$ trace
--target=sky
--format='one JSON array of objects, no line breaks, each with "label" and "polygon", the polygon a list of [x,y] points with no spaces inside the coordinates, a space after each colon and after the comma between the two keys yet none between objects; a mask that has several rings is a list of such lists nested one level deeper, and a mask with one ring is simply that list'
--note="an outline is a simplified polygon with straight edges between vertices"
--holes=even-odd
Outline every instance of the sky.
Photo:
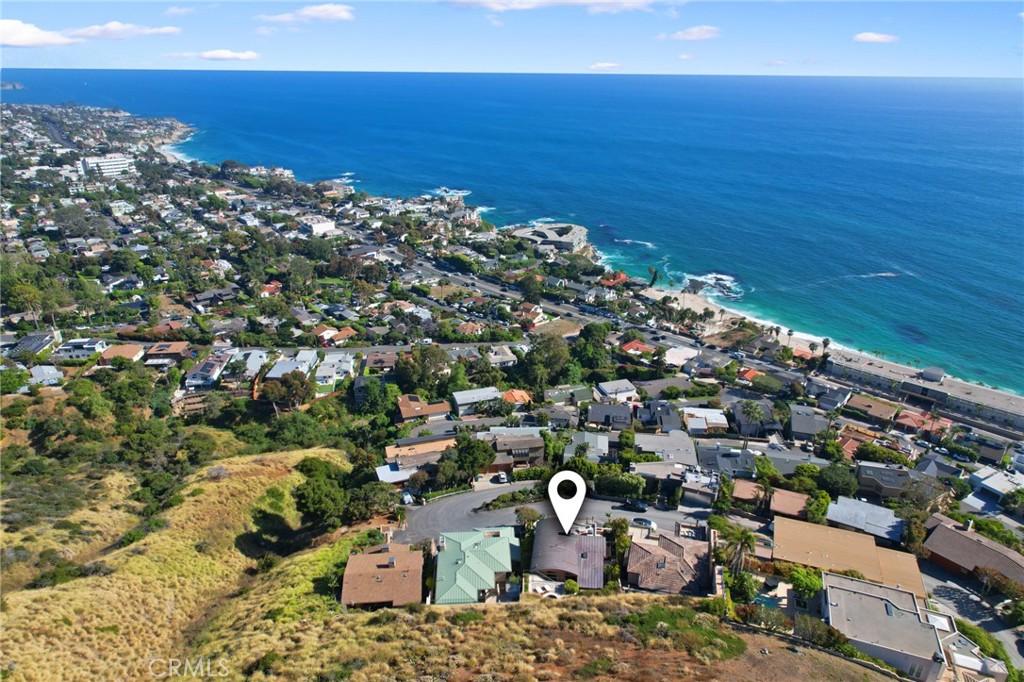
[{"label": "sky", "polygon": [[1024,2],[845,2],[830,0],[811,2],[649,2],[645,0],[462,0],[391,2],[259,2],[173,3],[142,0],[131,2],[7,2],[0,23],[0,56],[6,68],[198,69],[346,71],[869,76],[1024,77]]}]

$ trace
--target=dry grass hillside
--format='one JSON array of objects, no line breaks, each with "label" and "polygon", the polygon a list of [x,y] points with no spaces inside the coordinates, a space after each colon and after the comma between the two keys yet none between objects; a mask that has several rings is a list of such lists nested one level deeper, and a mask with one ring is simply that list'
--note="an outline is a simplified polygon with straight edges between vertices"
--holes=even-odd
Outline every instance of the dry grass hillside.
[{"label": "dry grass hillside", "polygon": [[[13,664],[11,679],[39,682],[86,680],[150,679],[146,664],[153,657],[181,657],[189,637],[225,598],[253,579],[249,576],[262,543],[272,543],[297,527],[296,514],[288,491],[303,478],[292,469],[303,457],[311,455],[343,463],[339,451],[323,449],[274,453],[221,460],[194,475],[185,491],[185,502],[165,512],[168,526],[129,546],[106,553],[101,560],[114,570],[108,575],[94,575],[44,589],[5,590],[0,637],[3,668]],[[217,480],[207,475],[212,467],[222,467],[228,475]],[[263,508],[268,512],[260,517],[265,527],[256,526],[254,510]],[[270,487],[285,493],[272,499],[265,494]]]}]

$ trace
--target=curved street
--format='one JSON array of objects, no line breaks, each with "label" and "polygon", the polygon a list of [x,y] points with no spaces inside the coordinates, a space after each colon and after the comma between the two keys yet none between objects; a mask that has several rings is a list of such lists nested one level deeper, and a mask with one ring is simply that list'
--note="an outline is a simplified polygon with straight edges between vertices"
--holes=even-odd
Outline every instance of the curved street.
[{"label": "curved street", "polygon": [[[406,528],[393,534],[396,542],[410,543],[437,536],[443,532],[466,531],[476,528],[499,525],[510,525],[515,523],[515,506],[493,511],[474,511],[479,507],[503,493],[529,488],[535,482],[529,481],[487,487],[481,490],[457,494],[431,502],[425,505],[408,507]],[[678,511],[658,510],[652,507],[647,512],[639,513],[626,509],[621,502],[592,499],[587,497],[578,516],[579,521],[591,520],[604,521],[608,515],[630,519],[641,516],[655,522],[660,530],[673,531],[675,522],[687,519],[706,519],[710,512],[705,508],[694,508],[680,507]],[[528,505],[548,517],[555,516],[547,499]]]}]

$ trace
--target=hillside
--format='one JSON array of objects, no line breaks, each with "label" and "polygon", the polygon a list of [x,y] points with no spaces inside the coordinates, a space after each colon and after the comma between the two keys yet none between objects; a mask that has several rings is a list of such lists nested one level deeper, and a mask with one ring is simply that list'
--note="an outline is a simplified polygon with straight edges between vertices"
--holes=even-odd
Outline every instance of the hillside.
[{"label": "hillside", "polygon": [[[257,564],[254,559],[298,527],[296,515],[287,492],[302,478],[292,467],[307,454],[343,462],[337,450],[317,449],[224,459],[192,475],[184,491],[185,501],[164,513],[168,525],[127,547],[101,552],[104,571],[48,588],[5,591],[0,643],[5,665],[14,664],[15,675],[11,679],[41,682],[106,679],[148,679],[147,664],[152,657],[181,657],[190,632],[202,624],[220,602],[252,580],[248,572]],[[265,494],[272,487],[282,492],[275,495]]]}]

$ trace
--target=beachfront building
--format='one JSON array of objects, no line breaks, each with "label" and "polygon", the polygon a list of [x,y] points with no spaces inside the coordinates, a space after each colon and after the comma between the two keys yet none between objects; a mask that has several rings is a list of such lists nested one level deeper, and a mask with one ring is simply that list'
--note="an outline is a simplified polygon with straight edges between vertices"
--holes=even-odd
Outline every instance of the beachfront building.
[{"label": "beachfront building", "polygon": [[922,406],[927,409],[944,408],[1018,430],[1024,430],[1024,400],[1018,396],[962,381],[945,375],[940,369],[930,368],[920,371],[883,360],[840,352],[830,354],[826,367],[829,374],[844,381],[874,388],[895,395],[904,401]]},{"label": "beachfront building", "polygon": [[522,227],[513,230],[512,234],[538,246],[549,247],[559,251],[570,252],[577,252],[587,244],[587,231],[585,227],[578,225],[566,223],[550,223],[548,224]]}]

